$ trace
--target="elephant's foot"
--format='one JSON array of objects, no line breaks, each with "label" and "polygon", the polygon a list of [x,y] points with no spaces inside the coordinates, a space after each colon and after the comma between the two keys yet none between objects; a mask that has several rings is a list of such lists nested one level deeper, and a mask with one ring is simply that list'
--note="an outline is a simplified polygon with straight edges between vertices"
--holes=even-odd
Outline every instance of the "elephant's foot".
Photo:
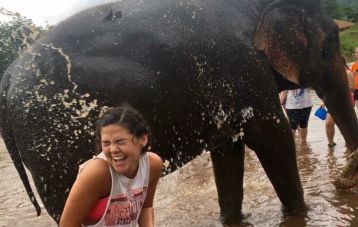
[{"label": "elephant's foot", "polygon": [[355,152],[351,154],[350,159],[350,160],[347,165],[344,169],[340,177],[337,178],[333,183],[336,187],[337,188],[342,189],[346,189],[351,188],[357,185],[358,185],[358,151],[356,150]]},{"label": "elephant's foot", "polygon": [[336,187],[336,188],[341,189],[347,189],[355,187],[357,184],[358,186],[358,174],[357,174],[352,178],[346,178],[340,177],[336,179],[333,183]]},{"label": "elephant's foot", "polygon": [[246,215],[244,215],[240,210],[239,214],[237,211],[235,214],[229,214],[231,215],[221,213],[220,217],[221,223],[222,221],[223,226],[228,227],[239,227],[245,226],[243,220],[245,219]]},{"label": "elephant's foot", "polygon": [[294,202],[289,205],[282,205],[281,209],[283,214],[286,216],[292,216],[303,217],[307,216],[307,214],[308,208],[304,202],[305,201],[301,201],[297,202]]},{"label": "elephant's foot", "polygon": [[243,223],[242,221],[242,223],[227,225],[222,225],[225,227],[249,227],[254,226],[252,224],[248,223]]},{"label": "elephant's foot", "polygon": [[348,163],[344,169],[340,177],[345,178],[351,177],[355,175],[357,171],[358,167],[358,150],[356,150],[350,155],[349,159],[350,159]]}]

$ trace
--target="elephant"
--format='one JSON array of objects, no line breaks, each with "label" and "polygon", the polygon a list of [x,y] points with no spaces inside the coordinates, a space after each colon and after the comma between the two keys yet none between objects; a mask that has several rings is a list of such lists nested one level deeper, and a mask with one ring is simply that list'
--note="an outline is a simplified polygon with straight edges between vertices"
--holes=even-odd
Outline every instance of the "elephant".
[{"label": "elephant", "polygon": [[58,222],[67,196],[77,174],[78,165],[95,155],[94,134],[94,124],[101,112],[124,102],[128,103],[140,111],[150,124],[153,135],[152,150],[164,159],[163,174],[174,171],[206,150],[210,151],[220,207],[220,219],[224,225],[234,225],[242,221],[244,154],[245,145],[254,150],[282,204],[284,215],[305,215],[307,208],[296,162],[295,141],[278,99],[278,94],[281,90],[312,87],[329,109],[351,150],[358,148],[358,123],[352,105],[339,44],[338,28],[321,7],[319,0],[186,0],[182,1],[162,0],[124,0],[87,9],[70,17],[53,27],[12,63],[5,73],[0,85],[0,121],[4,141],[28,194],[38,213],[41,211],[28,181],[24,166],[28,168],[45,208],[53,219]]}]

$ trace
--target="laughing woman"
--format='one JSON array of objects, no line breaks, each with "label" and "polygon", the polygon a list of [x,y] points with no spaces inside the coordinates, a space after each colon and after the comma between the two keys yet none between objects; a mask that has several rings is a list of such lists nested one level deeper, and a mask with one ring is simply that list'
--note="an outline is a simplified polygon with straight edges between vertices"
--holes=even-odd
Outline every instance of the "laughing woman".
[{"label": "laughing woman", "polygon": [[139,224],[139,226],[154,226],[154,213],[152,205],[157,184],[161,175],[162,161],[160,157],[154,153],[148,151],[150,135],[150,129],[143,117],[135,110],[129,106],[125,105],[107,111],[97,122],[96,125],[97,146],[101,151],[101,153],[85,163],[80,168],[79,174],[70,192],[65,205],[60,222],[60,227],[85,226],[108,226],[133,227]]}]

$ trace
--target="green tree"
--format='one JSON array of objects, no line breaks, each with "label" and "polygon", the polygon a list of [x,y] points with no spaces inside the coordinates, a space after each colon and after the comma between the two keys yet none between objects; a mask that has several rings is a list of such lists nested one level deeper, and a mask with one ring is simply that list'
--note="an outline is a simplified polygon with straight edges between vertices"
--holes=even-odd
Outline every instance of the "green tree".
[{"label": "green tree", "polygon": [[7,22],[0,22],[0,81],[4,73],[10,64],[25,50],[35,41],[44,30],[44,29],[33,24],[31,20],[19,16],[17,17],[13,17],[11,21]]},{"label": "green tree", "polygon": [[352,61],[353,59],[353,52],[355,47],[358,47],[358,24],[355,24],[354,26],[347,30],[340,33],[340,37],[341,51],[348,61]]},{"label": "green tree", "polygon": [[357,23],[358,21],[358,8],[353,8],[349,6],[346,6],[346,5],[342,7],[344,15],[345,15],[346,19],[346,20]]},{"label": "green tree", "polygon": [[323,7],[330,16],[334,19],[338,19],[345,20],[353,22],[358,22],[358,0],[322,0],[322,5]]},{"label": "green tree", "polygon": [[328,14],[328,15],[334,19],[343,19],[344,14],[343,13],[342,5],[335,0],[322,0],[322,5],[324,9],[325,9]]},{"label": "green tree", "polygon": [[354,9],[357,9],[358,11],[358,1],[356,0],[338,0],[338,2],[342,4],[350,7]]}]

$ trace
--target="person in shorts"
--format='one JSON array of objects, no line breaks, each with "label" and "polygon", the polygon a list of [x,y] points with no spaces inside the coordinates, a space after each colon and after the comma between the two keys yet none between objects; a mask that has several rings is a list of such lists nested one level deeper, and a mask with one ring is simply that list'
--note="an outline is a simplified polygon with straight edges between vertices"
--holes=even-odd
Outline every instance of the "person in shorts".
[{"label": "person in shorts", "polygon": [[354,95],[355,107],[358,108],[358,48],[357,46],[354,50],[354,55],[356,59],[356,62],[354,62],[351,68],[351,70],[354,76],[355,80],[355,86]]},{"label": "person in shorts", "polygon": [[[336,146],[336,143],[334,142],[335,128],[335,122],[332,116],[328,111],[327,114],[325,121],[326,137],[327,135],[328,147],[331,148],[332,148]],[[352,94],[355,98],[354,94],[355,90],[355,79],[353,75],[353,73],[347,65],[345,60],[344,58],[344,62],[346,70],[347,77],[349,84],[349,88],[352,93]],[[352,105],[354,106],[356,101],[355,100],[353,101],[352,99]],[[322,106],[323,107],[325,107],[324,103]]]},{"label": "person in shorts", "polygon": [[296,130],[299,129],[299,133],[302,144],[305,144],[307,140],[307,130],[309,117],[311,112],[313,103],[312,102],[310,93],[309,89],[299,88],[299,89],[283,91],[282,96],[286,97],[285,109],[286,108],[289,121],[292,131],[295,136]]}]

